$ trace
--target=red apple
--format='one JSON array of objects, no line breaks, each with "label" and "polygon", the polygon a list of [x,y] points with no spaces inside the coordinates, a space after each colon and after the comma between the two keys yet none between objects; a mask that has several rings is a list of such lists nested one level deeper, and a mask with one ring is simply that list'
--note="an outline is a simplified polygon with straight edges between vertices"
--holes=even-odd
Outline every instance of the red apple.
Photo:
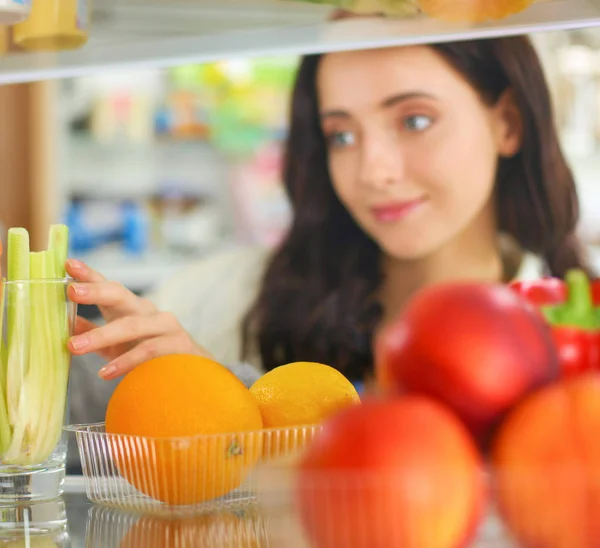
[{"label": "red apple", "polygon": [[297,500],[302,523],[315,548],[462,548],[472,540],[487,501],[487,488],[477,447],[461,421],[445,406],[425,397],[411,396],[387,401],[366,400],[362,405],[344,410],[324,425],[324,430],[315,437],[299,465],[297,479]]},{"label": "red apple", "polygon": [[506,286],[471,283],[457,283],[432,286],[417,293],[407,305],[402,314],[382,330],[375,343],[376,372],[379,388],[388,393],[408,392],[425,394],[444,402],[457,413],[478,440],[486,442],[497,424],[514,405],[528,393],[557,378],[559,369],[550,329],[536,309]]}]

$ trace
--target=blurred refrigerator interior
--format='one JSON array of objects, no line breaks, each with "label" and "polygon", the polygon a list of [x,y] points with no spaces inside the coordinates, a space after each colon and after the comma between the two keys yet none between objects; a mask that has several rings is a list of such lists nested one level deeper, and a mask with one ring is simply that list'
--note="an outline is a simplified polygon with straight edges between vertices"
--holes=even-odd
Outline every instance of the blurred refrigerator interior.
[{"label": "blurred refrigerator interior", "polygon": [[290,211],[280,180],[283,141],[286,131],[288,100],[298,58],[279,57],[179,67],[167,70],[146,70],[59,81],[58,106],[58,211],[72,229],[71,254],[101,268],[104,274],[139,292],[147,291],[187,264],[225,246],[243,244],[275,246],[288,226]]},{"label": "blurred refrigerator interior", "polygon": [[600,181],[598,177],[600,170],[600,29],[578,31],[543,33],[534,36],[534,41],[542,60],[550,84],[561,144],[574,174],[580,201],[580,222],[578,230],[587,247],[593,268],[600,274]]},{"label": "blurred refrigerator interior", "polygon": [[[227,245],[242,243],[273,246],[282,238],[290,219],[290,210],[280,180],[283,142],[286,132],[288,102],[298,59],[291,56],[176,67],[168,70],[140,70],[57,82],[55,136],[58,155],[56,180],[59,215],[72,227],[72,254],[94,265],[101,265],[104,274],[139,292],[146,292],[185,265]],[[577,179],[582,207],[581,231],[600,272],[600,187],[596,175],[600,168],[600,31],[541,33],[534,39],[543,61],[551,85],[562,142]]]}]

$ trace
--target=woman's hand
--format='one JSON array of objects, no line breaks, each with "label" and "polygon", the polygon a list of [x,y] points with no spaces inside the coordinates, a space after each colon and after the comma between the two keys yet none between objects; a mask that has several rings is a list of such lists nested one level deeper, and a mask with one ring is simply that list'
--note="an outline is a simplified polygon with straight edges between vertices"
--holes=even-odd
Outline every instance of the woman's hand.
[{"label": "woman's hand", "polygon": [[68,288],[68,296],[75,303],[89,305],[97,305],[107,325],[99,326],[78,316],[74,335],[69,342],[69,349],[75,356],[94,352],[108,360],[109,364],[100,371],[99,375],[105,379],[112,379],[128,372],[149,359],[169,354],[193,354],[211,357],[207,351],[195,343],[188,333],[184,330],[173,314],[159,311],[151,302],[134,294],[119,283],[109,281],[80,261],[70,259],[67,263],[67,273],[77,281]]}]

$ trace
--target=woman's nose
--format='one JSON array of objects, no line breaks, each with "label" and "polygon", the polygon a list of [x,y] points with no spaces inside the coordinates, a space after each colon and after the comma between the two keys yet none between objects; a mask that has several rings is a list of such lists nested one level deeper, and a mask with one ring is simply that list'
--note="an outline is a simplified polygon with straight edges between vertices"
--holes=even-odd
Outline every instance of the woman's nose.
[{"label": "woman's nose", "polygon": [[374,136],[364,140],[362,149],[359,172],[360,183],[376,189],[384,188],[398,183],[404,178],[405,164],[402,153],[398,144],[389,136],[384,135],[380,136]]}]

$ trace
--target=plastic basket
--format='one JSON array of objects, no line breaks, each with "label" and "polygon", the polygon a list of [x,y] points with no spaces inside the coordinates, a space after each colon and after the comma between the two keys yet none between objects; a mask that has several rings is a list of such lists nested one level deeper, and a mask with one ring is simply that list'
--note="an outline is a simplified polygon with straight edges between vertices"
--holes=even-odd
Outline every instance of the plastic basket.
[{"label": "plastic basket", "polygon": [[213,511],[234,506],[242,507],[256,502],[256,486],[251,473],[259,463],[278,459],[301,451],[321,428],[316,426],[177,438],[154,438],[118,435],[106,433],[104,423],[67,426],[67,430],[75,433],[81,462],[87,496],[94,503],[137,512],[174,515]]},{"label": "plastic basket", "polygon": [[128,513],[110,508],[97,506],[89,510],[86,531],[85,548],[140,548],[158,546],[165,546],[182,548],[187,547],[244,548],[268,548],[265,521],[255,506],[236,510],[224,509],[199,515],[183,517],[146,515]]}]

